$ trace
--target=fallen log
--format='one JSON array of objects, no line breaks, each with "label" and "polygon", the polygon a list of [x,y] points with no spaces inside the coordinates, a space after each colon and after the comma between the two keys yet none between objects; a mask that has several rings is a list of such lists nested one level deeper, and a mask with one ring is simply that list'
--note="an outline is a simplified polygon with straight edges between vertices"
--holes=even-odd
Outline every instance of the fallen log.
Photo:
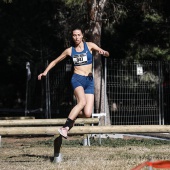
[{"label": "fallen log", "polygon": [[[170,133],[170,125],[122,125],[115,125],[110,126],[75,126],[70,130],[68,135],[89,134],[98,134],[117,133]],[[59,127],[54,126],[51,126],[47,127],[0,127],[0,135],[43,135],[58,135],[58,129]]]},{"label": "fallen log", "polygon": [[[22,120],[0,120],[0,126],[34,126],[51,125],[61,125],[65,124],[66,120],[66,118],[61,118],[59,119],[34,119],[26,120],[28,119]],[[77,119],[76,119],[75,123],[78,124],[98,124],[99,122],[99,118],[79,118]]]}]

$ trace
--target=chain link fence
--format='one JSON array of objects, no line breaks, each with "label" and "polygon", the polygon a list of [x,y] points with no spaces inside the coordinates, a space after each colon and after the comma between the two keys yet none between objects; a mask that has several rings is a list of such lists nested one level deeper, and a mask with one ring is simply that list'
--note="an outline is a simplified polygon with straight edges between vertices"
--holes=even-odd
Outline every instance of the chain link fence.
[{"label": "chain link fence", "polygon": [[[170,101],[169,97],[170,93],[170,65],[168,62],[152,61],[129,61],[123,60],[109,59],[105,65],[107,70],[107,73],[105,79],[107,83],[106,90],[106,95],[109,107],[110,117],[112,125],[147,125],[166,124],[170,124]],[[70,111],[76,102],[70,82],[72,73],[73,73],[71,60],[66,59],[60,63],[50,71],[48,77],[44,80],[42,87],[41,99],[41,106],[43,107],[43,111],[44,117],[49,118],[56,118],[67,117]],[[28,105],[31,106],[31,103]]]}]

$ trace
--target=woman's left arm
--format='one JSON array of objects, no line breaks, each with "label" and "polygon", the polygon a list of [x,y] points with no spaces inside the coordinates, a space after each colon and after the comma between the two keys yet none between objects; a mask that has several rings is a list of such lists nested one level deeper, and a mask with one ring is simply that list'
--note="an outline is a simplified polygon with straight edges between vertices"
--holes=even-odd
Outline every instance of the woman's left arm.
[{"label": "woman's left arm", "polygon": [[100,52],[98,53],[104,56],[109,57],[110,53],[109,55],[109,52],[104,50],[98,46],[94,43],[90,42],[87,43],[87,44],[91,51],[93,51],[94,50]]}]

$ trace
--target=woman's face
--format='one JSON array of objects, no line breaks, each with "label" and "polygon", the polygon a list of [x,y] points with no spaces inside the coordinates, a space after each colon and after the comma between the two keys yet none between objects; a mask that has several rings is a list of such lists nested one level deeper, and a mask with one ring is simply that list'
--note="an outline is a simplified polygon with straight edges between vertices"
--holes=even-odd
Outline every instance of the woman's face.
[{"label": "woman's face", "polygon": [[73,31],[73,35],[72,36],[73,40],[76,45],[81,43],[83,39],[83,35],[81,31],[81,30],[76,29],[76,30]]}]

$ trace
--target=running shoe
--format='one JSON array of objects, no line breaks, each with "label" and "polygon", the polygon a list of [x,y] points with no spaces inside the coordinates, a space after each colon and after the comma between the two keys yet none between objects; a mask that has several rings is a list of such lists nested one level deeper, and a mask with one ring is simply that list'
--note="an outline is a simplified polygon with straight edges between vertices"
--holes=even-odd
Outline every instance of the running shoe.
[{"label": "running shoe", "polygon": [[60,134],[61,135],[65,138],[67,139],[68,136],[67,135],[68,131],[67,128],[62,128],[64,127],[60,128],[59,127],[58,131]]}]

